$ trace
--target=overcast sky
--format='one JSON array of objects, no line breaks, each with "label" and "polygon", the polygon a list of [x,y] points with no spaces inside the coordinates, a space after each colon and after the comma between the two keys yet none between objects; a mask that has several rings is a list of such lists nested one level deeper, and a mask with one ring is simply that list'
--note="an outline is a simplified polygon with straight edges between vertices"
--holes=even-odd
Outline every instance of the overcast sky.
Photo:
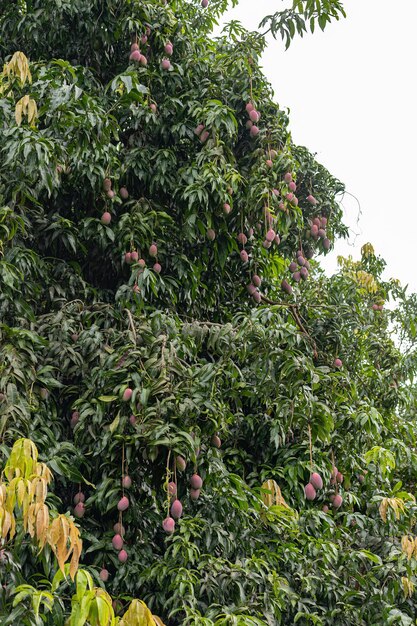
[{"label": "overcast sky", "polygon": [[[294,141],[317,153],[317,159],[346,184],[347,193],[343,201],[345,220],[351,230],[350,243],[337,243],[333,253],[326,260],[325,265],[328,270],[335,270],[337,254],[360,256],[360,247],[369,240],[387,263],[386,278],[395,277],[412,290],[417,291],[417,210],[417,192],[414,186],[417,181],[417,37],[415,33],[417,21],[417,0],[345,0],[344,5],[348,14],[346,19],[329,25],[323,33],[319,31],[293,41],[287,52],[280,41],[271,40],[263,59],[263,68],[275,91],[275,98],[281,107],[290,108],[290,127]],[[278,0],[240,0],[238,6],[227,13],[224,22],[238,18],[246,28],[255,30],[262,17],[289,5]]]}]

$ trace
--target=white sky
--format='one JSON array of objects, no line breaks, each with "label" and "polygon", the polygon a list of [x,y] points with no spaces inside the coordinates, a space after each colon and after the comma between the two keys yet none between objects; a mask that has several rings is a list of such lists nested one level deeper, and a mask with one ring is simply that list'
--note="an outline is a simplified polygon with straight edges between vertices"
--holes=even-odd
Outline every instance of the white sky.
[{"label": "white sky", "polygon": [[[361,246],[370,240],[376,250],[387,262],[386,278],[395,277],[417,292],[417,263],[413,261],[417,253],[417,193],[414,185],[417,181],[417,37],[415,33],[417,21],[417,0],[345,0],[344,5],[348,15],[345,20],[331,23],[323,33],[318,29],[314,34],[295,39],[287,52],[281,41],[271,39],[263,60],[263,68],[275,91],[275,99],[281,107],[290,109],[290,127],[294,141],[309,148],[329,171],[345,183],[347,191],[360,201],[361,216],[356,199],[346,194],[343,202],[345,221],[351,230],[350,242],[337,244],[324,263],[327,270],[334,271],[337,265],[336,256],[342,254],[359,258]],[[245,27],[255,30],[263,16],[283,8],[289,4],[273,0],[240,0],[239,5],[225,15],[223,23],[233,19],[240,20]]]}]

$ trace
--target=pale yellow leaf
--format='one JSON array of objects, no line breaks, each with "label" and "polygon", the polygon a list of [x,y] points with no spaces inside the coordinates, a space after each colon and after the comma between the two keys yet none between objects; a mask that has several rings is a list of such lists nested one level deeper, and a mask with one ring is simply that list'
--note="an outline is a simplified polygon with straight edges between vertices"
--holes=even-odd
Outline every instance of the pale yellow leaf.
[{"label": "pale yellow leaf", "polygon": [[79,565],[79,561],[81,554],[82,547],[82,543],[79,539],[73,546],[72,557],[71,557],[69,574],[70,574],[71,579],[74,580],[74,578],[77,572]]},{"label": "pale yellow leaf", "polygon": [[36,518],[36,535],[40,546],[42,549],[45,544],[47,537],[47,533],[49,525],[49,511],[47,505],[43,503],[39,503],[36,507],[37,507]]},{"label": "pale yellow leaf", "polygon": [[60,515],[56,518],[55,518],[50,526],[48,534],[48,541],[57,559],[59,567],[64,572],[64,567],[68,554],[67,542],[68,540],[68,520],[64,515]]},{"label": "pale yellow leaf", "polygon": [[412,555],[415,548],[414,540],[410,538],[406,535],[402,537],[401,544],[402,550],[406,555],[408,559],[409,560],[410,560]]},{"label": "pale yellow leaf", "polygon": [[412,581],[406,577],[402,577],[401,579],[405,598],[410,597],[413,595],[414,589],[415,587]]},{"label": "pale yellow leaf", "polygon": [[53,478],[52,473],[45,463],[39,462],[41,463],[36,463],[35,472],[36,475],[41,477],[45,480],[47,484],[49,484]]},{"label": "pale yellow leaf", "polygon": [[26,526],[27,531],[31,537],[34,537],[35,533],[36,515],[36,505],[37,504],[33,503],[29,506],[27,518],[27,528]]},{"label": "pale yellow leaf", "polygon": [[6,538],[9,532],[10,535],[10,539],[12,539],[15,533],[15,519],[13,513],[10,512],[6,510],[4,510],[4,515],[2,527],[2,538]]},{"label": "pale yellow leaf", "polygon": [[143,601],[135,599],[131,603],[127,611],[123,616],[120,622],[119,626],[155,626],[155,621],[150,610]]},{"label": "pale yellow leaf", "polygon": [[381,518],[385,523],[387,519],[387,515],[388,505],[387,498],[383,498],[380,504],[379,509],[380,514]]},{"label": "pale yellow leaf", "polygon": [[273,479],[269,479],[262,484],[261,491],[261,496],[264,503],[268,508],[275,505],[280,505],[289,508],[285,500],[282,495],[281,490],[278,484]]},{"label": "pale yellow leaf", "polygon": [[5,504],[7,496],[7,489],[5,484],[4,483],[0,483],[0,506],[2,506]]},{"label": "pale yellow leaf", "polygon": [[82,542],[80,538],[79,531],[72,520],[63,515],[60,515],[50,524],[47,535],[47,540],[51,547],[57,559],[59,567],[64,574],[65,570],[65,563],[72,553],[72,558],[70,568],[70,574],[73,579],[78,568],[79,559],[82,548]]},{"label": "pale yellow leaf", "polygon": [[31,99],[29,99],[28,106],[28,121],[31,126],[33,126],[37,116],[37,106],[35,100]]},{"label": "pale yellow leaf", "polygon": [[40,476],[35,476],[32,480],[32,493],[34,494],[36,502],[44,502],[46,498],[47,494],[47,484],[46,479]]},{"label": "pale yellow leaf", "polygon": [[16,490],[17,502],[18,506],[22,506],[24,497],[25,497],[26,491],[26,487],[25,482],[23,478],[19,478],[16,482]]},{"label": "pale yellow leaf", "polygon": [[387,521],[387,514],[389,507],[393,511],[396,519],[399,521],[401,514],[405,512],[405,502],[400,498],[393,498],[383,498],[380,505],[379,509],[382,520],[385,522]]},{"label": "pale yellow leaf", "polygon": [[21,101],[20,101],[16,104],[15,111],[15,115],[16,123],[19,127],[21,125],[22,121],[22,116],[23,110],[22,112],[23,106]]}]

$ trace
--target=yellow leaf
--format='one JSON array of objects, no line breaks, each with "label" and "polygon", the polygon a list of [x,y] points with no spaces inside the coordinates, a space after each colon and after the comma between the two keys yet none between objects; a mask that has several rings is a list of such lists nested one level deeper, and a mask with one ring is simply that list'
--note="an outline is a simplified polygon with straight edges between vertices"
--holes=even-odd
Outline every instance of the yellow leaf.
[{"label": "yellow leaf", "polygon": [[5,504],[7,496],[7,489],[5,484],[4,483],[0,483],[0,506],[2,506]]},{"label": "yellow leaf", "polygon": [[22,97],[23,113],[26,114],[27,114],[28,107],[29,101],[29,97],[26,93],[25,96]]},{"label": "yellow leaf", "polygon": [[[22,122],[23,115],[27,115],[29,124],[33,126],[37,116],[37,106],[35,100],[31,99],[28,95],[24,95],[17,103],[15,109],[15,116],[17,125],[20,126]],[[33,460],[31,460],[29,473],[32,473]],[[30,465],[28,463],[27,467]]]},{"label": "yellow leaf", "polygon": [[29,510],[31,503],[31,498],[30,493],[27,489],[26,491],[23,499],[22,508],[23,526],[26,532],[28,532],[28,516]]},{"label": "yellow leaf", "polygon": [[96,596],[96,601],[98,617],[98,622],[99,626],[108,626],[113,623],[115,618],[114,611],[112,605],[112,599],[108,593],[104,590],[100,588],[94,588]]},{"label": "yellow leaf", "polygon": [[3,513],[2,532],[2,537],[5,538],[10,531],[10,539],[12,539],[15,533],[15,522],[14,515],[5,509]]},{"label": "yellow leaf", "polygon": [[69,571],[71,579],[74,580],[75,575],[77,572],[79,565],[79,560],[81,555],[82,547],[82,543],[80,539],[79,540],[75,542],[70,563],[70,571]]},{"label": "yellow leaf", "polygon": [[69,536],[68,525],[68,520],[64,515],[60,515],[51,523],[48,534],[48,541],[57,559],[59,567],[64,572],[64,566],[68,556],[68,549],[67,544]]},{"label": "yellow leaf", "polygon": [[27,523],[26,527],[27,531],[31,537],[34,537],[35,533],[36,513],[36,505],[33,503],[29,506],[27,518]]},{"label": "yellow leaf", "polygon": [[131,602],[127,611],[123,616],[118,626],[155,626],[155,621],[151,612],[144,602],[136,599]]},{"label": "yellow leaf", "polygon": [[375,293],[378,289],[378,285],[372,275],[362,270],[358,270],[353,277],[357,284],[361,287],[366,291],[370,293]]},{"label": "yellow leaf", "polygon": [[[38,453],[36,446],[31,440],[22,438],[15,442],[8,460],[6,464],[4,472],[8,480],[11,481],[14,477],[18,477],[22,476],[28,478],[33,472],[33,468],[36,464]],[[23,101],[24,97],[20,100]]]},{"label": "yellow leaf", "polygon": [[363,245],[361,249],[361,255],[365,257],[367,256],[374,255],[375,253],[372,244],[368,243],[367,243]]},{"label": "yellow leaf", "polygon": [[383,498],[380,504],[379,510],[381,518],[385,523],[387,520],[387,512],[390,507],[393,511],[396,519],[399,521],[401,514],[405,512],[405,505],[404,501],[400,498]]},{"label": "yellow leaf", "polygon": [[280,488],[274,479],[269,479],[262,484],[261,489],[261,496],[264,503],[268,508],[274,505],[280,505],[289,508],[282,495]]},{"label": "yellow leaf", "polygon": [[24,62],[20,54],[21,53],[16,53],[16,59],[17,71],[15,70],[16,75],[18,75],[21,80],[23,79],[24,75]]},{"label": "yellow leaf", "polygon": [[15,442],[5,468],[4,473],[10,483],[0,483],[0,508],[1,536],[13,538],[16,530],[16,522],[14,511],[16,505],[21,508],[23,528],[32,538],[37,534],[40,547],[44,546],[49,523],[49,511],[45,503],[48,481],[52,479],[52,474],[45,464],[37,463],[38,452],[36,446],[31,440],[22,438]]},{"label": "yellow leaf", "polygon": [[39,462],[40,463],[36,463],[35,471],[34,473],[38,476],[42,478],[46,481],[46,484],[49,484],[53,478],[52,473],[45,463]]},{"label": "yellow leaf", "polygon": [[28,108],[28,121],[31,126],[33,126],[35,121],[37,117],[37,106],[35,100],[31,99],[29,99]]},{"label": "yellow leaf", "polygon": [[27,58],[22,51],[18,51],[13,54],[11,59],[5,66],[3,71],[4,75],[10,76],[13,75],[18,78],[22,86],[25,84],[26,80],[30,83],[32,82],[32,79],[29,67],[29,63]]},{"label": "yellow leaf", "polygon": [[101,626],[108,626],[109,622],[111,619],[110,612],[110,608],[107,602],[103,598],[97,597],[96,602],[98,618],[98,624]]},{"label": "yellow leaf", "polygon": [[411,539],[406,535],[402,537],[401,544],[402,550],[406,555],[408,559],[409,560],[410,560],[412,555],[415,548],[414,539],[409,540]]},{"label": "yellow leaf", "polygon": [[26,486],[25,481],[23,478],[14,479],[16,480],[15,486],[18,506],[22,506],[24,497],[25,497],[26,491]]},{"label": "yellow leaf", "polygon": [[15,111],[15,117],[17,125],[20,126],[22,122],[23,105],[21,101],[20,101],[16,104]]},{"label": "yellow leaf", "polygon": [[405,598],[410,597],[412,596],[414,591],[415,587],[412,581],[406,577],[402,577],[401,579]]},{"label": "yellow leaf", "polygon": [[42,549],[47,539],[47,533],[49,525],[49,510],[45,503],[40,503],[36,505],[37,509],[36,514],[36,535],[38,539],[39,544]]},{"label": "yellow leaf", "polygon": [[47,483],[46,479],[40,476],[35,475],[32,479],[32,492],[34,495],[36,502],[44,502],[46,498],[47,494]]},{"label": "yellow leaf", "polygon": [[388,505],[387,498],[383,498],[380,504],[379,510],[381,518],[385,523],[387,519],[387,515]]},{"label": "yellow leaf", "polygon": [[57,559],[60,570],[65,574],[65,563],[72,554],[70,569],[70,576],[73,579],[78,569],[79,560],[82,549],[82,542],[79,534],[79,530],[71,519],[62,514],[53,520],[48,530],[46,539],[51,547]]}]

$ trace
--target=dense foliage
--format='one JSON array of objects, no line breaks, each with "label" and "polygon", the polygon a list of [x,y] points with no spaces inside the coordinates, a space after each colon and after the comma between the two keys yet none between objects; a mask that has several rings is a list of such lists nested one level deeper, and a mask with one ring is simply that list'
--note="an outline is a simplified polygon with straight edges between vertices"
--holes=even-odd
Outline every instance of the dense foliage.
[{"label": "dense foliage", "polygon": [[[117,599],[114,608],[121,613],[132,597],[140,598],[168,625],[378,625],[415,623],[417,557],[415,483],[417,472],[414,375],[415,370],[416,302],[394,281],[382,281],[383,261],[366,245],[360,261],[341,260],[340,272],[328,279],[320,268],[320,258],[345,231],[340,203],[344,188],[307,150],[292,143],[286,112],[279,108],[257,62],[266,41],[233,22],[216,41],[208,35],[227,3],[215,0],[207,7],[180,1],[170,4],[114,0],[9,2],[0,14],[0,61],[5,65],[0,84],[0,453],[3,468],[17,439],[30,438],[55,477],[45,500],[53,511],[76,516],[83,542],[83,572]],[[1,624],[64,624],[71,611],[68,589],[54,586],[59,566],[47,544],[42,551],[20,530],[11,541],[3,527],[4,544],[0,553]],[[313,3],[294,2],[293,14],[274,18],[271,29],[297,20],[315,19]],[[52,595],[37,617],[30,595],[15,595],[25,582]],[[184,509],[173,533],[164,531],[167,516],[176,491]],[[325,484],[309,502],[304,490],[314,470]],[[343,12],[339,2],[323,2],[331,17]],[[201,494],[194,473],[203,479]]]}]

